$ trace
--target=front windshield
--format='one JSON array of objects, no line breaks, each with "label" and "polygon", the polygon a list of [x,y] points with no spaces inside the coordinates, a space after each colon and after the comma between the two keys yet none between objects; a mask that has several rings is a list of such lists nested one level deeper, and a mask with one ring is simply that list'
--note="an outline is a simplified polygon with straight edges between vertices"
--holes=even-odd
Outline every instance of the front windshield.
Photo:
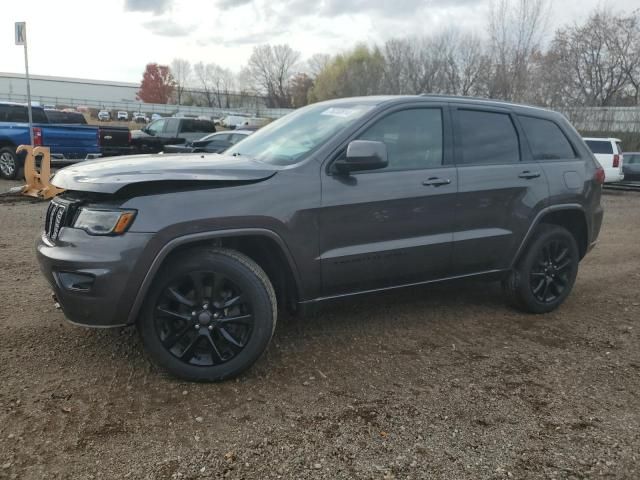
[{"label": "front windshield", "polygon": [[259,130],[225,152],[227,154],[245,156],[267,163],[284,166],[293,164],[301,160],[308,153],[339,131],[350,125],[374,107],[371,105],[354,103],[352,104],[342,103],[338,106],[330,106],[326,104],[311,105],[295,111]]}]

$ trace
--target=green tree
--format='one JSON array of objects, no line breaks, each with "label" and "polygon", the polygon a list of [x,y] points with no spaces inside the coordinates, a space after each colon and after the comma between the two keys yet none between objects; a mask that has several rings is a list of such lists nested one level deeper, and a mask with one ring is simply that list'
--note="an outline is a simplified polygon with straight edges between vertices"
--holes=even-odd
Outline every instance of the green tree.
[{"label": "green tree", "polygon": [[334,98],[380,94],[383,90],[383,86],[385,67],[385,59],[377,46],[371,47],[364,45],[358,45],[351,51],[335,56],[318,75],[314,85],[309,94],[309,101],[319,101]]}]

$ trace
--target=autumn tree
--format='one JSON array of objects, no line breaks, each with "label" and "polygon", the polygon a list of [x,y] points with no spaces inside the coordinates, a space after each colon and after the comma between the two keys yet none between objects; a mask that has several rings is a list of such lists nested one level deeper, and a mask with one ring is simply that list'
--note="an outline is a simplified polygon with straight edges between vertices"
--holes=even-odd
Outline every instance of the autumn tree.
[{"label": "autumn tree", "polygon": [[175,82],[168,66],[160,65],[153,63],[149,63],[146,67],[141,84],[140,89],[137,94],[137,99],[147,103],[167,104],[172,97],[175,87]]}]

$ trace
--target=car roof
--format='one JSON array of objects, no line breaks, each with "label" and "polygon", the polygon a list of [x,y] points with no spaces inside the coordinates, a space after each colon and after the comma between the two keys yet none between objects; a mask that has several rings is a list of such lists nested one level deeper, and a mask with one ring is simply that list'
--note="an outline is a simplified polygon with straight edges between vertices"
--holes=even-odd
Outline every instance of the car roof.
[{"label": "car roof", "polygon": [[226,132],[238,134],[245,134],[249,135],[254,133],[254,131],[252,130],[239,129],[235,130],[231,130],[227,131]]},{"label": "car roof", "polygon": [[610,141],[622,143],[621,142],[621,140],[616,138],[610,137],[605,138],[599,137],[583,137],[583,140],[587,141],[605,141],[612,142]]},{"label": "car roof", "polygon": [[484,98],[464,96],[433,94],[422,94],[420,95],[380,95],[342,98],[325,101],[320,103],[329,106],[337,106],[354,103],[374,106],[389,105],[398,103],[417,102],[424,101],[425,103],[431,102],[463,103],[466,105],[475,105],[489,107],[507,108],[518,111],[518,113],[530,113],[552,115],[561,115],[553,110],[528,105],[518,104],[510,102]]},{"label": "car roof", "polygon": [[[23,103],[7,101],[0,101],[0,105],[7,106],[19,106],[26,107],[28,103]],[[42,109],[45,108],[41,105],[33,105],[32,103],[32,108],[37,108]]]}]

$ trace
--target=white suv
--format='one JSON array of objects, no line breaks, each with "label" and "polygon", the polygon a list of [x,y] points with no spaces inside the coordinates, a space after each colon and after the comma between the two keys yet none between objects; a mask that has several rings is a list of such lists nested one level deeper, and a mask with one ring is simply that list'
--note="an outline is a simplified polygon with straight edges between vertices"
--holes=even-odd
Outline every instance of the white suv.
[{"label": "white suv", "polygon": [[129,117],[128,112],[126,111],[118,111],[117,114],[117,120],[120,121],[128,121]]},{"label": "white suv", "polygon": [[624,179],[623,168],[623,153],[621,141],[615,138],[584,138],[586,143],[593,153],[600,164],[603,168],[605,173],[605,183],[622,181]]}]

